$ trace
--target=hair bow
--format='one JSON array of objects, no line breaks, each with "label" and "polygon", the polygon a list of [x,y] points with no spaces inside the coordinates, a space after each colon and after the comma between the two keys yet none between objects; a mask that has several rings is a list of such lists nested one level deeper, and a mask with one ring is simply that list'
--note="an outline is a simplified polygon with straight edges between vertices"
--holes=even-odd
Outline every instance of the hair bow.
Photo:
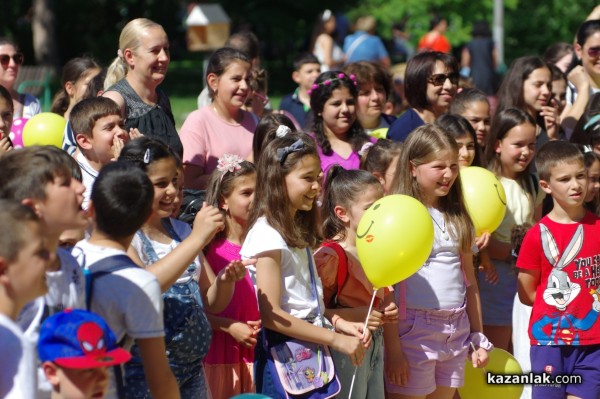
[{"label": "hair bow", "polygon": [[277,156],[280,163],[281,164],[283,164],[288,155],[294,152],[296,152],[304,148],[305,144],[304,143],[301,139],[296,140],[292,145],[286,147],[280,148],[277,149]]},{"label": "hair bow", "polygon": [[375,144],[373,143],[369,141],[369,142],[364,143],[361,148],[358,152],[358,155],[362,157],[368,149],[372,147]]},{"label": "hair bow", "polygon": [[218,171],[224,175],[228,172],[233,172],[241,169],[241,165],[240,165],[243,160],[241,157],[236,154],[225,153],[221,158],[219,158],[217,166]]}]

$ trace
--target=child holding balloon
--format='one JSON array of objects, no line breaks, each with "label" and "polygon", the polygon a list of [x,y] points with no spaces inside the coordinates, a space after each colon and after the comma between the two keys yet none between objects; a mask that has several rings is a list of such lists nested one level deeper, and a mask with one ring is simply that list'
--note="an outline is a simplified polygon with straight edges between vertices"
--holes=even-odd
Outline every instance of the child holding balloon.
[{"label": "child holding balloon", "polygon": [[[314,254],[316,267],[323,286],[323,296],[326,307],[334,311],[336,324],[342,319],[364,322],[366,318],[374,288],[367,278],[358,258],[356,247],[357,226],[363,214],[374,202],[383,197],[383,188],[375,176],[365,170],[346,170],[338,165],[333,165],[328,172],[322,209],[323,231],[326,240]],[[371,331],[373,338],[372,344],[367,351],[363,363],[356,369],[345,354],[333,351],[337,373],[342,387],[339,396],[345,398],[366,398],[373,399],[385,397],[383,381],[384,365],[384,354],[383,331],[385,324],[397,321],[398,309],[394,301],[393,293],[387,287],[377,290],[374,307],[369,316],[368,327]],[[349,396],[354,374],[356,375],[351,396]]]},{"label": "child holding balloon", "polygon": [[510,348],[513,318],[513,305],[517,290],[517,280],[514,264],[524,232],[539,219],[541,212],[541,204],[544,197],[543,191],[539,190],[537,178],[529,170],[536,151],[536,122],[530,114],[517,108],[508,108],[496,114],[485,147],[485,155],[488,169],[498,177],[506,195],[506,212],[501,224],[492,234],[488,250],[498,274],[498,283],[493,285],[483,279],[480,279],[484,329],[485,333],[496,346],[506,350]]},{"label": "child holding balloon", "polygon": [[493,347],[482,332],[479,292],[472,263],[473,225],[463,202],[462,190],[458,170],[458,146],[451,135],[435,125],[423,125],[410,134],[404,144],[397,171],[392,187],[394,193],[411,196],[422,202],[427,208],[433,222],[434,237],[433,248],[427,260],[419,270],[403,282],[396,285],[397,303],[406,308],[406,314],[397,324],[402,350],[408,362],[408,378],[401,376],[400,380],[391,380],[386,376],[386,386],[390,398],[423,398],[452,399],[456,389],[464,384],[465,357],[470,348],[474,348],[471,359],[475,367],[484,367],[488,360],[487,352]]},{"label": "child holding balloon", "polygon": [[267,358],[273,345],[293,338],[323,345],[348,355],[354,365],[360,365],[370,342],[370,335],[367,330],[363,338],[363,324],[334,319],[335,329],[326,318],[331,318],[333,312],[324,308],[322,283],[316,276],[312,254],[309,248],[317,246],[317,238],[314,233],[317,229],[317,210],[314,204],[319,194],[322,176],[321,165],[315,144],[311,137],[301,133],[289,133],[282,137],[276,137],[266,145],[257,166],[257,183],[255,196],[248,223],[250,227],[240,253],[243,258],[257,258],[256,269],[256,286],[262,327],[255,353],[255,382],[257,392],[276,398],[283,397],[274,386],[275,376],[271,374]]}]

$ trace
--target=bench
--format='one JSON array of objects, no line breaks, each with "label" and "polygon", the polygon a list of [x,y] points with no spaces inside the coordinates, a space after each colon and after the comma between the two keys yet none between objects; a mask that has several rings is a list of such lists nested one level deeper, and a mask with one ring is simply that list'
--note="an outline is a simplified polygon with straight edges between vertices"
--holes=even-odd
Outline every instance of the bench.
[{"label": "bench", "polygon": [[43,111],[45,112],[50,110],[52,98],[51,88],[51,84],[54,73],[53,69],[48,66],[27,66],[23,65],[19,68],[19,72],[15,84],[19,93],[23,93],[30,94],[40,99]]}]

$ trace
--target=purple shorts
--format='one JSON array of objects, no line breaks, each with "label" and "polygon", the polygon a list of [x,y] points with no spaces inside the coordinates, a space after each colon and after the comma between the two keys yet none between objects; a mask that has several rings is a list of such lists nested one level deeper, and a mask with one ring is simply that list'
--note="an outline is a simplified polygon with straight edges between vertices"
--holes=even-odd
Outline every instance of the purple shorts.
[{"label": "purple shorts", "polygon": [[421,310],[407,309],[406,320],[400,320],[398,326],[401,343],[405,355],[410,366],[408,383],[403,386],[392,384],[386,381],[386,387],[388,392],[414,396],[431,394],[439,386],[457,388],[462,386],[464,381],[464,371],[468,350],[468,340],[470,332],[470,326],[467,314],[464,307],[458,309],[444,310]]},{"label": "purple shorts", "polygon": [[538,374],[548,373],[552,376],[561,375],[581,376],[581,383],[538,385],[532,385],[532,399],[563,399],[569,394],[583,399],[600,398],[600,345],[565,346],[567,345],[551,346],[531,346],[530,351],[532,373]]}]

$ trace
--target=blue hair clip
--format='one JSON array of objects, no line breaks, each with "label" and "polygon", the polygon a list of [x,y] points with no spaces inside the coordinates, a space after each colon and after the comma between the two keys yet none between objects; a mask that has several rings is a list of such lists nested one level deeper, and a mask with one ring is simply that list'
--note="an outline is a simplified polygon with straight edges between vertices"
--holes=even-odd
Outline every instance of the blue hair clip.
[{"label": "blue hair clip", "polygon": [[304,148],[305,145],[301,138],[297,140],[292,145],[285,147],[277,149],[277,156],[280,164],[283,164],[288,155],[294,152],[296,152]]},{"label": "blue hair clip", "polygon": [[[590,118],[590,119],[584,126],[584,130],[586,130],[593,125],[597,123],[600,119],[600,114],[597,114]],[[599,126],[597,126],[593,129],[595,129]]]}]

